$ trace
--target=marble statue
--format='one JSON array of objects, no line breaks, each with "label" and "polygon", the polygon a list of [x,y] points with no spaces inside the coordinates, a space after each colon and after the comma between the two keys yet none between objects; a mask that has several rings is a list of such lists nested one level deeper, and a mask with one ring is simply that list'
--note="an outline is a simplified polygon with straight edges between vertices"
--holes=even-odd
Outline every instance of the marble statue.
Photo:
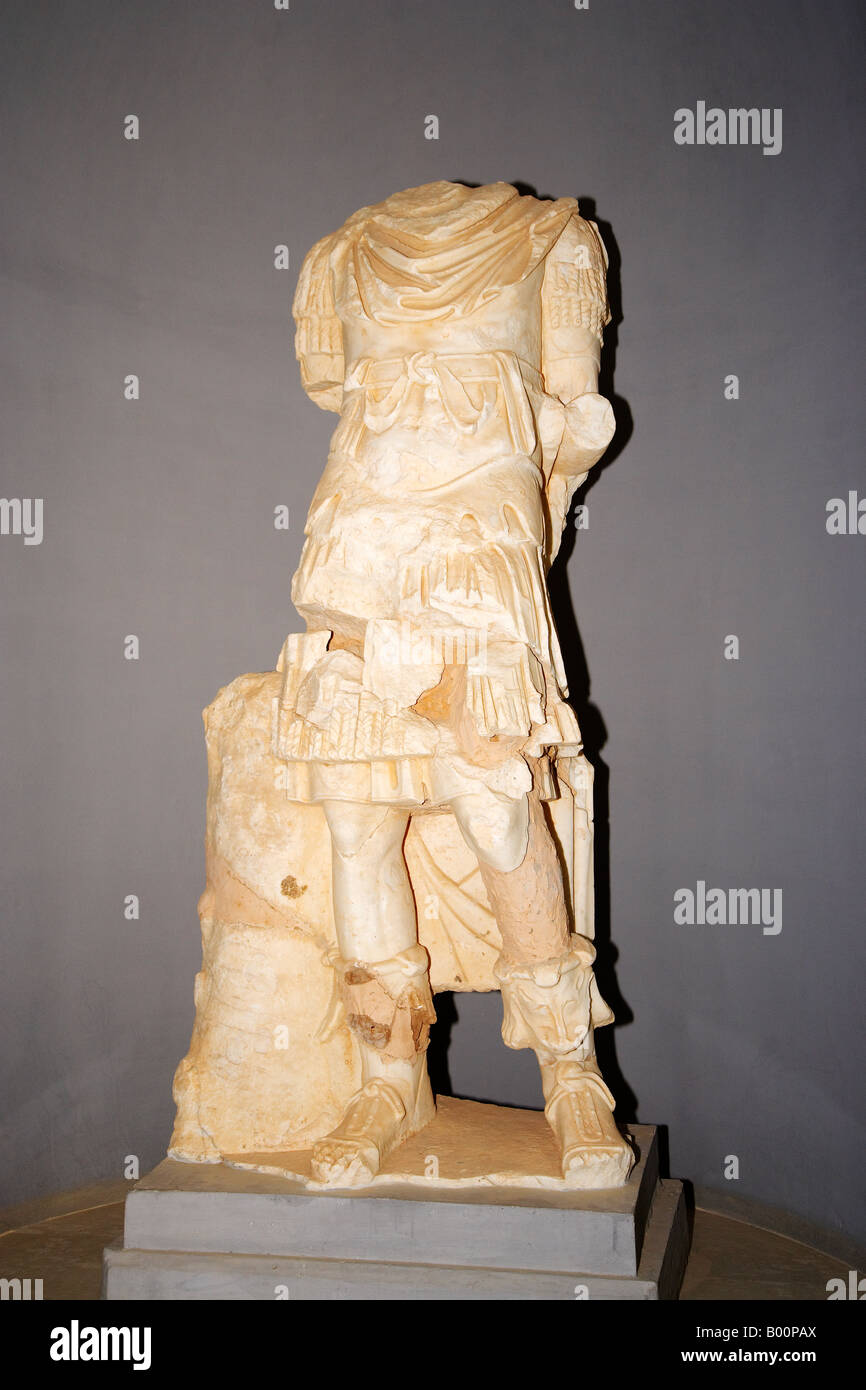
[{"label": "marble statue", "polygon": [[580,216],[576,200],[524,197],[506,182],[476,188],[435,181],[362,209],[312,248],[302,266],[294,304],[301,380],[312,401],[339,416],[325,469],[310,506],[292,598],[307,630],[288,636],[274,672],[240,678],[205,712],[209,747],[208,884],[201,906],[204,952],[192,1046],[176,1076],[177,1121],[170,1154],[193,1161],[307,1146],[312,1184],[355,1186],[372,1182],[388,1155],[435,1116],[425,1057],[437,988],[501,990],[505,1045],[535,1050],[564,1183],[583,1189],[625,1184],[635,1156],[613,1120],[614,1101],[597,1065],[593,1031],[613,1020],[593,974],[592,781],[567,687],[545,583],[574,495],[614,435],[612,407],[596,392],[603,330],[608,320],[605,251],[596,225]]}]

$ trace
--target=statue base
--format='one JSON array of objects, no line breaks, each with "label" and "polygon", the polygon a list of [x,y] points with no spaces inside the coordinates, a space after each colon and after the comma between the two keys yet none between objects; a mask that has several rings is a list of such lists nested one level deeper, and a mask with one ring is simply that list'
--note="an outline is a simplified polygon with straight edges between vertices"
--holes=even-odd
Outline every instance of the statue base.
[{"label": "statue base", "polygon": [[124,1247],[105,1251],[103,1297],[109,1300],[528,1299],[676,1299],[682,1278],[689,1242],[681,1183],[659,1179],[656,1127],[637,1125],[627,1129],[639,1156],[628,1182],[620,1188],[584,1192],[566,1184],[560,1176],[556,1147],[542,1113],[440,1098],[435,1121],[394,1153],[371,1186],[335,1189],[310,1182],[310,1151],[232,1155],[227,1162],[197,1164],[166,1160],[137,1184],[126,1199]]}]

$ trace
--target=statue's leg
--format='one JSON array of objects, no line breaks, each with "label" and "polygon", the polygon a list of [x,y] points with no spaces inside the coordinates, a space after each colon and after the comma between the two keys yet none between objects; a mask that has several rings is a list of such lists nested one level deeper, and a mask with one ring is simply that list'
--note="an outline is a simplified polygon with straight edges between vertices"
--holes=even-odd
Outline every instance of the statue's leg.
[{"label": "statue's leg", "polygon": [[[535,790],[520,802],[510,802],[486,792],[458,797],[452,807],[465,838],[476,853],[490,903],[501,932],[503,949],[495,971],[503,996],[503,1039],[510,1048],[532,1047],[539,1059],[545,1100],[545,1114],[561,1149],[563,1176],[581,1188],[621,1186],[634,1163],[632,1149],[619,1132],[613,1117],[614,1099],[603,1080],[596,1060],[593,1033],[593,1001],[604,1022],[612,1018],[596,989],[591,967],[596,953],[589,938],[570,933],[563,872],[541,802]],[[521,845],[526,845],[523,857],[514,862]]]},{"label": "statue's leg", "polygon": [[434,1020],[426,951],[418,944],[414,901],[402,850],[408,819],[407,813],[366,804],[336,802],[323,804],[332,839],[333,901],[340,953],[335,963],[337,996],[346,1020],[359,1043],[363,1085],[351,1099],[337,1128],[313,1147],[312,1172],[316,1180],[338,1185],[363,1184],[372,1178],[390,1151],[433,1119],[434,1107],[425,1058],[430,1023]]}]

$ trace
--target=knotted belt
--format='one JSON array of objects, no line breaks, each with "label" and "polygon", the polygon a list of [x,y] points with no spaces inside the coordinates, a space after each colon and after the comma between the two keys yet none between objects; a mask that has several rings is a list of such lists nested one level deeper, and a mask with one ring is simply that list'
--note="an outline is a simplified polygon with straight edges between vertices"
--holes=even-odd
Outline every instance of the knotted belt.
[{"label": "knotted belt", "polygon": [[[433,393],[454,431],[471,435],[493,418],[506,422],[516,452],[531,455],[536,445],[535,423],[527,394],[527,384],[543,393],[541,373],[505,349],[486,352],[440,354],[431,352],[419,352],[388,359],[363,358],[355,364],[346,379],[344,392],[363,392],[363,422],[370,431],[378,435],[409,418],[422,416],[425,402]],[[497,391],[481,393],[480,404],[467,389],[467,383],[495,383]]]}]

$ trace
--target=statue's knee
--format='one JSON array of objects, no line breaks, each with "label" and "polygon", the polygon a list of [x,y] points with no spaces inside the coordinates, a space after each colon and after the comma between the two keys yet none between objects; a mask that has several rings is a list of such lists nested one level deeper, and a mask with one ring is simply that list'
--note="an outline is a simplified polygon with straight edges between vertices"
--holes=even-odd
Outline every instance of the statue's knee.
[{"label": "statue's knee", "polygon": [[453,806],[462,834],[482,864],[503,873],[511,872],[520,866],[525,857],[528,845],[529,823],[528,799],[524,796],[518,801],[498,797],[493,793],[458,797]]},{"label": "statue's knee", "polygon": [[[323,806],[334,850],[341,858],[350,859],[356,856],[372,841],[381,838],[381,833],[390,817],[389,808],[372,806],[365,804],[327,802]],[[395,834],[399,833],[396,826]]]}]

